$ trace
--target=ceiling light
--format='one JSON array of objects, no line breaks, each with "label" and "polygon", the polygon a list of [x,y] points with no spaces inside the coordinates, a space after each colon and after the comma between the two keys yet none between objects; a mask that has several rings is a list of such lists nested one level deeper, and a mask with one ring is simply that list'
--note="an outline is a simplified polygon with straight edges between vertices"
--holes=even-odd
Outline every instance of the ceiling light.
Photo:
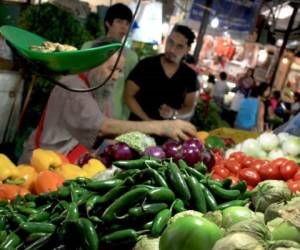
[{"label": "ceiling light", "polygon": [[214,17],[211,22],[211,27],[213,28],[217,28],[219,25],[219,19],[216,17]]}]

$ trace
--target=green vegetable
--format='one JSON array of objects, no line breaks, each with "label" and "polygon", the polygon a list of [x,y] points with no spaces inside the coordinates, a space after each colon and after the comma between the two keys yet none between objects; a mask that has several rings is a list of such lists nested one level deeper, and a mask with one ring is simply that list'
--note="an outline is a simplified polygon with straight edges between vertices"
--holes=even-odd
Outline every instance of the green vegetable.
[{"label": "green vegetable", "polygon": [[248,202],[249,204],[249,200],[233,200],[231,201],[225,202],[218,205],[217,208],[218,210],[222,210],[229,207],[236,206],[243,206],[247,204]]},{"label": "green vegetable", "polygon": [[133,131],[133,132],[126,133],[119,136],[115,138],[115,140],[121,142],[125,143],[130,147],[140,153],[143,153],[146,149],[147,148],[152,146],[156,146],[155,139],[147,135],[137,131]]},{"label": "green vegetable", "polygon": [[98,250],[99,248],[99,240],[98,235],[93,224],[89,219],[85,218],[79,218],[76,222],[76,228],[78,231],[81,241],[84,250],[85,249],[94,250]]},{"label": "green vegetable", "polygon": [[171,210],[169,209],[163,209],[156,215],[153,221],[153,223],[150,234],[152,237],[156,237],[160,236],[162,232],[166,226],[168,222],[171,217]]},{"label": "green vegetable", "polygon": [[222,149],[226,148],[225,145],[224,141],[222,139],[215,136],[210,135],[206,138],[205,142],[205,146],[210,149],[213,149],[218,148]]},{"label": "green vegetable", "polygon": [[165,203],[151,203],[153,204],[149,204],[143,205],[139,207],[134,207],[129,209],[128,212],[129,216],[134,217],[138,217],[145,216],[153,214],[156,214],[162,210],[168,208],[168,205]]},{"label": "green vegetable", "polygon": [[172,190],[174,190],[177,196],[181,199],[185,201],[190,200],[191,196],[190,192],[186,183],[178,168],[175,163],[170,163],[168,166],[167,172],[170,183],[169,183],[172,188]]},{"label": "green vegetable", "polygon": [[193,217],[202,217],[203,215],[202,213],[197,211],[191,210],[187,210],[176,214],[172,217],[170,219],[168,222],[168,224],[172,224],[173,223],[180,218],[192,216]]},{"label": "green vegetable", "polygon": [[21,243],[21,239],[16,233],[12,232],[11,232],[0,245],[0,249],[16,249],[17,246]]},{"label": "green vegetable", "polygon": [[175,213],[179,213],[185,211],[186,211],[186,209],[184,205],[184,203],[181,199],[177,199],[174,201],[173,210]]},{"label": "green vegetable", "polygon": [[162,188],[156,188],[152,190],[150,190],[147,196],[147,201],[152,202],[169,202],[169,203],[174,201],[175,200],[175,196],[174,192],[170,189],[165,187],[160,187]]},{"label": "green vegetable", "polygon": [[26,232],[31,233],[50,233],[54,232],[55,228],[55,225],[51,223],[43,222],[25,222],[20,224],[20,229],[21,229]]},{"label": "green vegetable", "polygon": [[200,182],[200,186],[204,194],[205,199],[207,204],[207,207],[210,209],[208,210],[215,211],[217,209],[217,205],[216,201],[214,197],[208,188],[201,183]]},{"label": "green vegetable", "polygon": [[223,235],[222,230],[218,226],[211,222],[203,218],[188,216],[189,217],[180,218],[173,223],[169,225],[163,233],[160,239],[159,248],[161,250],[211,250],[213,247],[216,241],[220,239]]},{"label": "green vegetable", "polygon": [[90,190],[101,191],[109,190],[114,187],[122,184],[125,182],[122,180],[116,179],[112,179],[110,180],[90,180],[90,181],[86,183],[85,187]]},{"label": "green vegetable", "polygon": [[213,248],[211,249],[216,250],[265,250],[265,247],[254,237],[248,234],[244,233],[232,233],[234,234],[230,234],[223,238],[217,241]]},{"label": "green vegetable", "polygon": [[200,185],[201,185],[197,180],[196,178],[192,176],[188,176],[187,179],[187,184],[188,184],[191,195],[191,203],[195,210],[200,212],[202,213],[206,213],[207,211],[207,207],[205,197],[202,189]]},{"label": "green vegetable", "polygon": [[223,226],[224,228],[228,228],[234,224],[238,222],[252,218],[253,218],[254,214],[249,208],[240,206],[231,206],[233,207],[224,208],[226,209],[222,210],[223,218]]},{"label": "green vegetable", "polygon": [[231,200],[235,199],[240,195],[240,191],[235,189],[225,189],[216,185],[210,185],[212,192],[220,198],[227,200]]},{"label": "green vegetable", "polygon": [[159,250],[159,238],[153,238],[144,235],[139,238],[138,237],[138,241],[132,250]]},{"label": "green vegetable", "polygon": [[285,220],[281,218],[277,218],[267,223],[267,225],[271,232],[273,241],[274,240],[289,240],[294,241],[300,243],[300,228],[298,224],[298,226],[289,221]]},{"label": "green vegetable", "polygon": [[122,244],[128,245],[136,243],[138,237],[138,233],[133,229],[126,229],[122,230],[116,231],[115,232],[108,234],[102,237],[100,241],[100,245],[109,246],[107,247],[114,246],[118,246],[124,245]]},{"label": "green vegetable", "polygon": [[136,188],[129,191],[121,196],[112,203],[106,209],[103,213],[102,217],[103,221],[108,222],[112,222],[120,212],[124,211],[127,207],[127,209],[131,207],[135,204],[144,199],[148,193],[148,189],[146,188],[140,187],[142,188]]},{"label": "green vegetable", "polygon": [[287,183],[285,181],[275,180],[265,180],[267,181],[260,182],[255,188],[252,195],[252,202],[254,206],[256,211],[259,211],[264,212],[269,205],[276,202],[288,201],[291,197],[291,191],[288,187]]}]

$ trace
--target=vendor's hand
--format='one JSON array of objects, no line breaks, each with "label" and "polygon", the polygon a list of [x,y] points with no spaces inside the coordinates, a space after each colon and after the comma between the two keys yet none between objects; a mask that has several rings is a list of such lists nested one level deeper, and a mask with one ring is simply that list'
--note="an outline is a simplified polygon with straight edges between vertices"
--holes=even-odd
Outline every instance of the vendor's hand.
[{"label": "vendor's hand", "polygon": [[197,134],[196,128],[191,123],[181,120],[175,120],[171,121],[163,121],[162,124],[162,131],[161,135],[164,136],[165,136],[178,141],[179,140],[186,140],[190,138],[191,137],[196,137],[196,132]]},{"label": "vendor's hand", "polygon": [[173,114],[173,108],[172,108],[169,106],[165,104],[164,104],[160,106],[159,112],[160,116],[164,119],[170,119]]}]

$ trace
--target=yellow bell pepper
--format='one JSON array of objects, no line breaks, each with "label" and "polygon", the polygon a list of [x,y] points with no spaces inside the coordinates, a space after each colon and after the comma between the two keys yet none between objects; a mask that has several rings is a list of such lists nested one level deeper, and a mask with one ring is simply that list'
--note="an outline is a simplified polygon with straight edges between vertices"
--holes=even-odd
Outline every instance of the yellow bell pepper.
[{"label": "yellow bell pepper", "polygon": [[8,178],[11,178],[17,176],[17,172],[18,172],[16,167],[14,163],[4,154],[0,154],[0,181],[2,181]]},{"label": "yellow bell pepper", "polygon": [[66,180],[75,179],[79,177],[87,177],[87,174],[83,169],[76,165],[72,164],[63,164],[63,165],[56,169],[55,169],[54,173],[55,172],[60,175]]},{"label": "yellow bell pepper", "polygon": [[95,159],[91,159],[87,162],[89,163],[84,164],[82,168],[87,174],[87,177],[90,178],[94,177],[98,172],[102,172],[102,171],[106,170],[106,168],[104,164],[99,160]]},{"label": "yellow bell pepper", "polygon": [[33,190],[35,181],[36,181],[37,177],[37,173],[33,167],[29,165],[22,164],[17,166],[18,172],[17,179],[24,180],[24,182],[19,185],[29,190]]},{"label": "yellow bell pepper", "polygon": [[63,163],[62,159],[59,154],[58,155],[55,151],[40,149],[42,148],[39,148],[34,150],[32,156],[30,165],[34,167],[37,172],[43,171],[44,170],[48,170],[55,169],[62,165]]}]

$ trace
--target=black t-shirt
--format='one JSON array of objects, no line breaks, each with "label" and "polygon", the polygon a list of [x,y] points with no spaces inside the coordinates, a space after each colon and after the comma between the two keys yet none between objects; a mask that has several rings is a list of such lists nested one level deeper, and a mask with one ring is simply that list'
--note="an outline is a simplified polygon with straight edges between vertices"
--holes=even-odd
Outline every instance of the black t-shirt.
[{"label": "black t-shirt", "polygon": [[[157,119],[161,120],[162,118],[159,114],[159,109],[162,104],[166,104],[175,109],[180,109],[184,101],[186,94],[197,91],[198,89],[197,75],[193,70],[183,63],[181,63],[176,73],[170,78],[166,76],[160,61],[161,55],[150,57],[140,61],[129,75],[127,80],[131,80],[140,87],[140,89],[136,96],[137,101],[148,116],[153,119]],[[140,120],[137,116],[131,113],[130,120]]]}]

